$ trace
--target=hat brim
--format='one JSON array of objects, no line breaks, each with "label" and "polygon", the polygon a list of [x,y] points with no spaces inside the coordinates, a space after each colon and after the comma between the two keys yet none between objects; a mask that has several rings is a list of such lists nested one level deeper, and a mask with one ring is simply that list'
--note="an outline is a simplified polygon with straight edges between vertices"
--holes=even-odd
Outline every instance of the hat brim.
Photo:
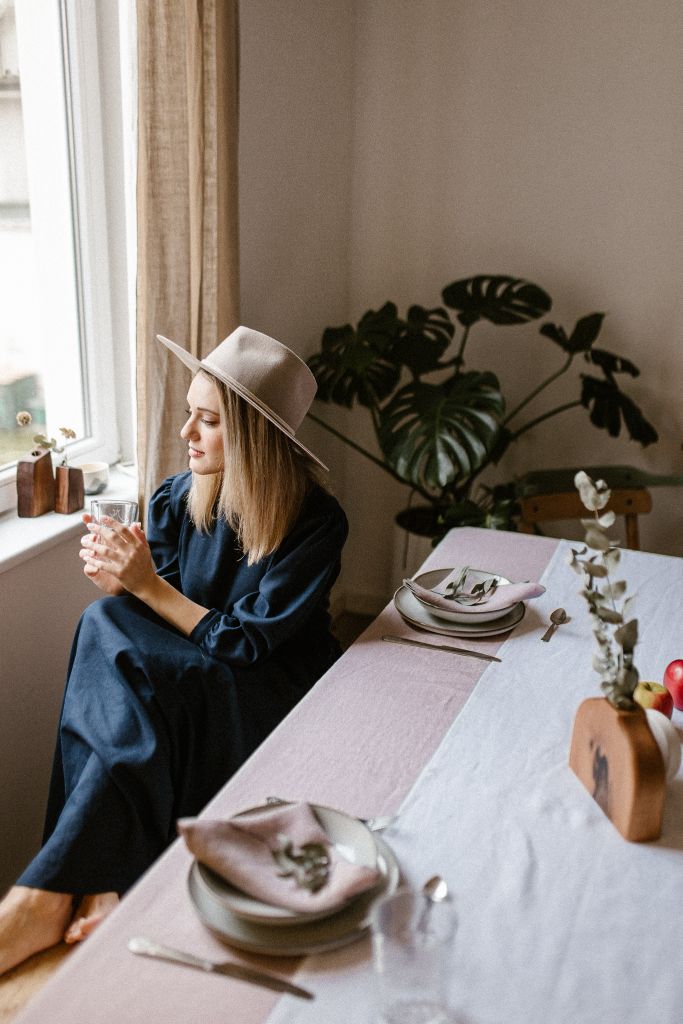
[{"label": "hat brim", "polygon": [[156,338],[186,366],[194,374],[201,370],[218,379],[260,412],[293,442],[300,449],[315,462],[325,470],[329,471],[328,467],[300,441],[285,422],[277,416],[254,395],[238,381],[200,360],[176,343],[166,337],[157,334]]}]

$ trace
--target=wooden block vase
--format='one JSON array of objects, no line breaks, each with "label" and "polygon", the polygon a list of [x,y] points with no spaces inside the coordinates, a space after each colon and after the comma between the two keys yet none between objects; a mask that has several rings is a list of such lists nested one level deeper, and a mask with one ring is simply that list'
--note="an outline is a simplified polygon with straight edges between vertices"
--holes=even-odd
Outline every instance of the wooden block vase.
[{"label": "wooden block vase", "polygon": [[17,513],[19,517],[29,518],[39,516],[54,509],[55,501],[55,484],[51,456],[49,451],[37,450],[18,460],[17,465]]},{"label": "wooden block vase", "polygon": [[55,512],[63,514],[70,514],[84,507],[84,477],[81,468],[65,466],[58,466],[56,472],[56,485]]},{"label": "wooden block vase", "polygon": [[656,840],[661,833],[666,787],[666,767],[658,745],[650,729],[643,709],[618,710],[605,698],[589,698],[579,706],[574,724],[568,765],[625,839],[638,842]]}]

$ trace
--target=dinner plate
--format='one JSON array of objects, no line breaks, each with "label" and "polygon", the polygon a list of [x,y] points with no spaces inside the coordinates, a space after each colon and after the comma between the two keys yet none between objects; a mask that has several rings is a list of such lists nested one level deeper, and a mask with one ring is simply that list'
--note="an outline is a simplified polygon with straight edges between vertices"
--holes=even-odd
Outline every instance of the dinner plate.
[{"label": "dinner plate", "polygon": [[526,611],[525,603],[521,601],[508,613],[500,619],[479,623],[464,624],[448,622],[435,616],[424,607],[403,584],[394,594],[394,605],[402,617],[410,624],[424,630],[446,636],[480,638],[496,635],[510,630],[522,620]]},{"label": "dinner plate", "polygon": [[229,945],[253,953],[278,956],[299,956],[322,952],[345,945],[360,938],[369,925],[370,912],[375,903],[395,891],[399,882],[399,868],[393,852],[378,836],[375,840],[377,851],[377,864],[382,880],[374,889],[360,895],[335,914],[306,923],[297,923],[285,928],[248,920],[233,914],[223,900],[223,880],[207,868],[194,860],[188,876],[188,887],[190,898],[199,917],[208,928]]},{"label": "dinner plate", "polygon": [[[480,605],[460,606],[454,600],[452,610],[446,610],[434,607],[413,593],[412,596],[428,611],[438,619],[461,624],[490,622],[503,617],[514,609],[517,602],[511,602],[507,605],[492,611],[487,606],[485,602]],[[439,569],[427,572],[415,577],[414,581],[425,589],[434,590],[454,569]],[[467,574],[468,578],[473,584],[486,582],[495,579],[501,586],[512,582],[499,574],[485,570],[469,569]]]},{"label": "dinner plate", "polygon": [[[311,809],[330,841],[336,848],[337,852],[352,864],[372,868],[376,868],[377,848],[375,837],[361,821],[338,810],[324,806],[312,804]],[[230,912],[237,916],[259,923],[275,926],[289,926],[298,922],[307,922],[330,915],[330,909],[313,911],[308,913],[275,906],[250,895],[221,878],[220,883],[220,899]],[[240,812],[244,814],[269,809],[270,804]],[[333,909],[332,913],[337,913],[342,906]],[[200,871],[204,871],[204,866],[200,864]]]}]

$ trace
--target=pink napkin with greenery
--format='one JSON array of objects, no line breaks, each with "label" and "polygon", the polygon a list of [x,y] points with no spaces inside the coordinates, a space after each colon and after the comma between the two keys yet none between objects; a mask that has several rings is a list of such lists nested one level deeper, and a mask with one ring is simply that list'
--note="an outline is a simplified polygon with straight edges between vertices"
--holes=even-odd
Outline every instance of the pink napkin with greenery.
[{"label": "pink napkin with greenery", "polygon": [[255,809],[226,820],[180,819],[176,825],[193,855],[235,887],[269,904],[299,912],[315,912],[335,909],[379,882],[379,869],[352,864],[330,842],[309,804],[300,802]]},{"label": "pink napkin with greenery", "polygon": [[441,610],[475,614],[484,611],[496,611],[518,602],[535,598],[545,593],[545,587],[536,582],[522,582],[499,584],[492,590],[479,596],[466,588],[458,593],[464,600],[447,596],[445,592],[448,584],[457,581],[461,575],[461,569],[452,571],[434,590],[427,589],[410,579],[404,579],[404,584],[413,594],[423,602]]}]

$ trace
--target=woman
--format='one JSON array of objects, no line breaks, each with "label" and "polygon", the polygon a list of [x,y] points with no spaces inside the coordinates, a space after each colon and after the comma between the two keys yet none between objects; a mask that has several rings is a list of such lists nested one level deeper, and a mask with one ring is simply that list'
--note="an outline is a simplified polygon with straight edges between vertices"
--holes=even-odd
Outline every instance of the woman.
[{"label": "woman", "polygon": [[0,973],[63,938],[72,943],[85,937],[174,837],[176,818],[196,814],[333,662],[340,652],[329,631],[328,594],[338,574],[348,524],[339,504],[317,482],[313,456],[294,435],[315,395],[316,383],[308,367],[284,345],[258,332],[240,326],[201,363],[168,339],[158,338],[195,373],[188,392],[187,419],[180,434],[188,443],[190,470],[165,481],[150,501],[147,536],[138,523],[128,528],[106,520],[106,528],[83,516],[88,528],[80,553],[86,575],[107,595],[84,611],[73,644],[48,804],[43,846],[0,905]]}]

